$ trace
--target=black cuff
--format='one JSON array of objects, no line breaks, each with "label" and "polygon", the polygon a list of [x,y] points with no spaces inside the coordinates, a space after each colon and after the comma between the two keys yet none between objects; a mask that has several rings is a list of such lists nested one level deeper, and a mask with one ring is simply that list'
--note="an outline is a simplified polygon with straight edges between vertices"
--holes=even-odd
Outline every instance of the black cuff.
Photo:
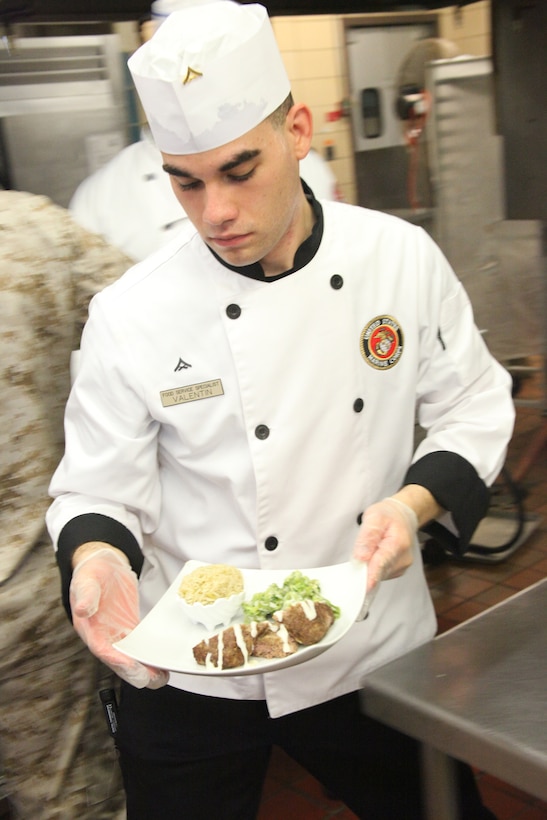
[{"label": "black cuff", "polygon": [[442,541],[449,550],[459,555],[464,554],[479,523],[487,513],[490,501],[490,491],[471,463],[458,454],[447,451],[439,451],[425,456],[411,466],[405,475],[404,485],[417,484],[429,490],[439,504],[451,513],[460,537],[454,536],[437,522],[432,522],[422,527],[423,531]]},{"label": "black cuff", "polygon": [[144,558],[138,543],[132,533],[122,524],[116,520],[104,515],[95,513],[88,513],[76,517],[69,521],[62,530],[58,539],[57,562],[60,570],[63,605],[70,619],[72,620],[69,598],[69,591],[72,574],[72,557],[77,548],[83,544],[92,541],[104,542],[121,550],[129,559],[132,569],[139,575],[143,564]]}]

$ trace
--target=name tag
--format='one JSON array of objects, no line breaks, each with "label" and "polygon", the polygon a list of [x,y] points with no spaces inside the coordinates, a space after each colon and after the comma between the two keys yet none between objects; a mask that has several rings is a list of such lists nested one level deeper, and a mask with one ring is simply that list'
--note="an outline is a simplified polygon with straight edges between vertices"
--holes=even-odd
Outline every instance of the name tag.
[{"label": "name tag", "polygon": [[224,394],[221,378],[213,380],[186,386],[174,388],[170,390],[161,391],[160,396],[163,407],[167,407],[200,400],[222,395]]}]

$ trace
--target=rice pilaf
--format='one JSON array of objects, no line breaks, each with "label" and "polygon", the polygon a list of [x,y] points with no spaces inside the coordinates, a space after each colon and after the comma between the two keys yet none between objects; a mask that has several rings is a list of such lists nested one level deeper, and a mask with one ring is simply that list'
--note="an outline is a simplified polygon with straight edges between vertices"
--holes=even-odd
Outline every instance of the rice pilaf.
[{"label": "rice pilaf", "polygon": [[242,592],[244,588],[243,576],[239,569],[225,564],[212,564],[197,568],[182,578],[179,588],[179,595],[189,604],[201,603],[206,605],[213,603],[220,598],[227,598]]}]

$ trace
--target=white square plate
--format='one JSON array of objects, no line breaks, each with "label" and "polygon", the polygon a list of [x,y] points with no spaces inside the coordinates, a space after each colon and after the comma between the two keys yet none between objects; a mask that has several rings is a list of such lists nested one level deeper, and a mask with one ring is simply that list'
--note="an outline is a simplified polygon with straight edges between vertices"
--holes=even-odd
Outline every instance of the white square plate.
[{"label": "white square plate", "polygon": [[[229,676],[255,674],[277,670],[301,663],[322,653],[341,639],[359,616],[364,605],[367,577],[367,565],[359,562],[350,562],[318,568],[303,568],[301,573],[320,582],[321,595],[340,608],[341,612],[323,639],[315,645],[300,648],[292,655],[277,659],[251,658],[245,666],[228,669],[210,669],[195,662],[192,650],[197,643],[222,630],[216,629],[211,631],[190,621],[179,604],[178,590],[183,576],[204,563],[197,561],[188,561],[166,592],[154,607],[130,634],[114,645],[118,650],[139,661],[158,668],[190,674],[213,676]],[[278,570],[274,571],[242,569],[245,588],[245,600],[249,600],[256,592],[264,592],[271,583],[281,584],[293,570]],[[243,614],[240,609],[231,622],[243,622]]]}]

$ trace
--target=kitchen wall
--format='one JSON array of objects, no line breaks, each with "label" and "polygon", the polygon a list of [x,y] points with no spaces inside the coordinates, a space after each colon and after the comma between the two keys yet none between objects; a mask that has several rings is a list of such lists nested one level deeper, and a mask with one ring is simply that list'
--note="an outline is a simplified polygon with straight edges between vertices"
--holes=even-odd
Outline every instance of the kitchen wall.
[{"label": "kitchen wall", "polygon": [[341,102],[348,92],[344,50],[344,30],[341,17],[334,15],[308,15],[273,18],[272,23],[291,83],[295,101],[306,102],[313,111],[315,136],[312,144],[325,159],[327,150],[332,151],[333,157],[330,162],[346,201],[354,202],[355,193],[353,151],[350,122],[348,118],[341,118],[332,122],[327,121],[328,115],[340,111]]},{"label": "kitchen wall", "polygon": [[[349,86],[345,58],[343,17],[339,15],[307,15],[273,18],[272,23],[292,84],[294,99],[310,104],[314,117],[315,129],[314,146],[323,156],[332,155],[331,165],[347,202],[357,203],[353,147],[350,122],[347,117],[334,118],[341,110],[342,102],[348,95]],[[491,51],[490,24],[490,0],[481,0],[462,8],[448,7],[438,11],[439,34],[456,42],[464,53],[479,56],[489,55]],[[351,15],[347,17],[379,19],[383,24],[387,18],[395,24],[398,20],[398,13],[386,15]]]}]

